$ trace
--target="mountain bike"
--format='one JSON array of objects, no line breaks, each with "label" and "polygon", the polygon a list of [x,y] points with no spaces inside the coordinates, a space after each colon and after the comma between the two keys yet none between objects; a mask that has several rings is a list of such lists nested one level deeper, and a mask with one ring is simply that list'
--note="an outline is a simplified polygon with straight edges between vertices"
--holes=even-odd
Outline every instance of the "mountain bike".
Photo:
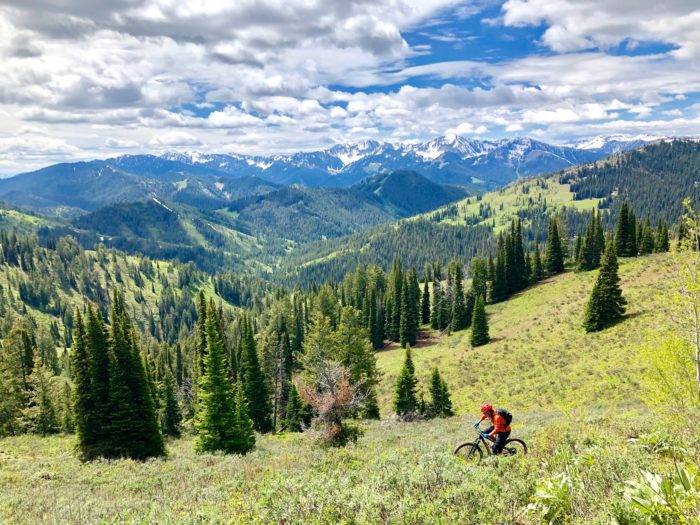
[{"label": "mountain bike", "polygon": [[[488,440],[480,430],[476,429],[477,435],[474,441],[460,444],[455,450],[454,454],[461,457],[465,461],[476,464],[480,462],[485,455],[493,455]],[[504,455],[508,456],[517,455],[525,455],[528,451],[526,443],[523,440],[515,438],[507,438],[503,451],[498,455]]]}]

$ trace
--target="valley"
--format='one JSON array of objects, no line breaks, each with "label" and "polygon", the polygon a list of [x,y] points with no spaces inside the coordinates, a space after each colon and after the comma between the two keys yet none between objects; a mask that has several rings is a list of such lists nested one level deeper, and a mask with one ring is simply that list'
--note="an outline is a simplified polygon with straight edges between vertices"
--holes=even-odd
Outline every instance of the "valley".
[{"label": "valley", "polygon": [[[183,200],[149,197],[81,208],[80,213],[43,213],[12,205],[0,209],[0,522],[121,522],[362,523],[388,522],[545,523],[559,515],[562,523],[641,523],[645,514],[633,502],[649,491],[649,476],[688,476],[690,489],[677,488],[678,502],[655,511],[673,519],[696,509],[699,446],[692,422],[698,409],[690,376],[692,347],[677,322],[683,298],[676,291],[695,282],[694,216],[682,207],[683,196],[697,201],[698,142],[671,140],[546,175],[522,178],[491,192],[472,193],[463,187],[440,184],[409,170],[376,175],[348,188],[244,184],[235,200]],[[149,392],[144,408],[165,450],[142,462],[133,442],[100,458],[86,457],[86,432],[80,402],[89,405],[101,379],[91,371],[103,348],[107,348],[108,392],[124,377]],[[477,467],[452,453],[455,446],[474,435],[470,426],[485,400],[514,413],[513,435],[527,440],[528,456],[487,458]],[[217,383],[235,408],[224,432],[248,432],[252,443],[232,456],[201,445],[210,428],[201,418],[225,405],[207,403],[204,393]],[[583,326],[603,274],[612,270],[626,306],[621,314],[590,334]],[[106,446],[135,424],[117,426],[136,407],[111,393],[103,427]],[[437,370],[449,400],[449,413],[435,413],[434,376]],[[143,365],[142,379],[118,374],[121,358]],[[355,394],[347,406],[323,385],[334,384]],[[409,412],[397,409],[401,384],[409,386]],[[486,341],[474,340],[479,307],[487,330]],[[329,423],[324,409],[331,401],[340,415]]]}]

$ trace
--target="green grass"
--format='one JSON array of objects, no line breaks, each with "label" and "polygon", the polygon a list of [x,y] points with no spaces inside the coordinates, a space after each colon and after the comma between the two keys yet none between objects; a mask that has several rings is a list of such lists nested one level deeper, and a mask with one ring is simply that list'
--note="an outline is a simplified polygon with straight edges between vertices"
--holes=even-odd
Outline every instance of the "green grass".
[{"label": "green grass", "polygon": [[[600,333],[586,334],[581,326],[582,315],[598,271],[578,273],[570,271],[546,280],[503,303],[487,306],[492,342],[479,348],[471,348],[469,330],[447,336],[431,333],[429,346],[418,345],[413,352],[413,358],[421,384],[426,385],[433,365],[439,367],[451,390],[455,407],[461,412],[472,410],[486,400],[517,409],[569,409],[604,406],[610,403],[633,406],[641,403],[638,380],[642,365],[635,358],[638,347],[649,331],[669,325],[659,298],[669,286],[673,265],[669,254],[619,260],[623,292],[629,303],[626,318],[620,323]],[[393,385],[403,363],[404,351],[394,346],[378,354],[378,365],[384,376],[380,389],[380,403],[384,412],[390,410]]]},{"label": "green grass", "polygon": [[[695,472],[700,461],[700,440],[691,420],[674,419],[673,426],[644,408],[637,380],[643,366],[636,358],[636,346],[645,338],[645,329],[663,326],[666,322],[659,298],[669,284],[673,264],[667,254],[621,261],[622,288],[629,301],[629,318],[601,333],[587,336],[580,327],[581,313],[596,273],[567,273],[548,280],[499,305],[488,306],[493,342],[476,350],[469,347],[469,331],[442,337],[413,351],[416,368],[424,385],[432,366],[438,364],[451,389],[458,415],[449,419],[402,423],[389,418],[391,395],[404,352],[396,348],[378,353],[378,364],[384,374],[379,391],[384,420],[360,423],[365,432],[357,444],[339,450],[321,447],[313,434],[258,436],[257,448],[246,457],[195,454],[190,436],[168,443],[169,458],[141,463],[130,461],[80,463],[74,454],[75,437],[22,436],[0,440],[0,523],[358,523],[504,523],[541,524],[542,516],[526,510],[549,479],[565,473],[570,481],[567,498],[555,497],[554,501],[565,506],[565,524],[605,524],[632,511],[623,497],[626,480],[639,479],[643,470],[670,474],[676,462]],[[485,399],[515,412],[514,434],[527,440],[532,454],[518,458],[491,458],[477,467],[468,465],[451,454],[457,444],[473,436],[470,425],[479,404]]]},{"label": "green grass", "polygon": [[[79,463],[73,452],[74,438],[24,436],[0,440],[0,522],[5,523],[424,523],[539,523],[539,517],[524,512],[541,482],[565,471],[573,477],[571,524],[609,523],[615,505],[622,505],[623,480],[637,478],[641,468],[670,472],[672,459],[664,449],[649,446],[670,438],[667,434],[656,434],[644,417],[634,416],[612,419],[598,416],[575,419],[553,414],[518,414],[517,433],[528,441],[533,452],[527,457],[491,459],[474,468],[451,454],[455,445],[465,438],[468,416],[419,423],[379,422],[364,425],[365,434],[358,443],[343,449],[321,448],[310,435],[284,435],[259,437],[257,448],[248,456],[195,455],[189,437],[169,444],[169,457],[164,460]],[[697,455],[683,457],[687,463],[699,459]]]},{"label": "green grass", "polygon": [[[457,208],[457,216],[443,218],[441,222],[454,225],[462,225],[467,224],[467,220],[479,216],[480,205],[490,205],[493,215],[478,223],[485,226],[495,223],[494,231],[497,233],[509,226],[512,219],[517,217],[517,212],[545,202],[551,211],[566,207],[574,208],[579,211],[588,211],[597,206],[599,199],[574,200],[574,194],[570,190],[570,185],[559,183],[559,174],[546,177],[530,178],[516,181],[501,189],[484,194],[478,202],[475,197],[466,198],[454,204]],[[445,208],[439,209],[407,220],[418,220],[433,217],[441,213]]]}]

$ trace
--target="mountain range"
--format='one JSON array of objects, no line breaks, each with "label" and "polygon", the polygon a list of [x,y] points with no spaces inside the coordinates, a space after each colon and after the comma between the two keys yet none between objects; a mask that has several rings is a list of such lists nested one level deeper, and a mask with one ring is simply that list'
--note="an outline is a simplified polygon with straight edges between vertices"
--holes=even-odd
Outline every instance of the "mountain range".
[{"label": "mountain range", "polygon": [[517,178],[555,171],[579,164],[592,161],[614,153],[634,149],[659,138],[650,136],[627,137],[620,135],[591,139],[576,145],[552,145],[526,137],[496,140],[479,140],[452,134],[448,134],[425,142],[413,143],[392,143],[369,140],[353,144],[339,144],[324,150],[273,156],[254,156],[190,153],[165,153],[164,158],[193,166],[222,171],[229,174],[256,176],[281,184],[300,183],[311,186],[348,186],[378,173],[399,170],[414,170],[436,182],[454,184],[481,191],[500,187]]},{"label": "mountain range", "polygon": [[602,158],[612,153],[633,149],[651,141],[654,137],[602,137],[572,146],[551,145],[528,138],[505,139],[494,141],[473,139],[455,135],[446,135],[426,142],[397,144],[369,141],[348,145],[337,145],[325,150],[270,156],[246,156],[233,154],[167,153],[160,155],[128,155],[108,159],[58,164],[0,180],[0,201],[53,216],[78,216],[109,204],[154,198],[210,210],[225,207],[240,198],[268,193],[281,185],[300,184],[310,187],[349,187],[369,177],[401,170],[416,172],[436,183],[460,186],[471,192],[481,192],[500,187],[518,178],[555,171]]}]

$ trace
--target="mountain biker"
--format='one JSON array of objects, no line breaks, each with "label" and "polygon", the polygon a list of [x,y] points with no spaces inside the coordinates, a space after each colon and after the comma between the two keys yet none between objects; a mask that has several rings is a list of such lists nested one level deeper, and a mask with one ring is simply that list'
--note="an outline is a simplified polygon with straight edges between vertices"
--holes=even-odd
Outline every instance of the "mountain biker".
[{"label": "mountain biker", "polygon": [[492,449],[492,453],[496,455],[501,453],[511,432],[510,421],[512,417],[509,412],[500,409],[496,411],[491,404],[483,404],[480,408],[481,418],[474,423],[474,428],[478,430],[479,426],[483,420],[488,419],[492,425],[481,433],[488,439],[494,442]]}]

